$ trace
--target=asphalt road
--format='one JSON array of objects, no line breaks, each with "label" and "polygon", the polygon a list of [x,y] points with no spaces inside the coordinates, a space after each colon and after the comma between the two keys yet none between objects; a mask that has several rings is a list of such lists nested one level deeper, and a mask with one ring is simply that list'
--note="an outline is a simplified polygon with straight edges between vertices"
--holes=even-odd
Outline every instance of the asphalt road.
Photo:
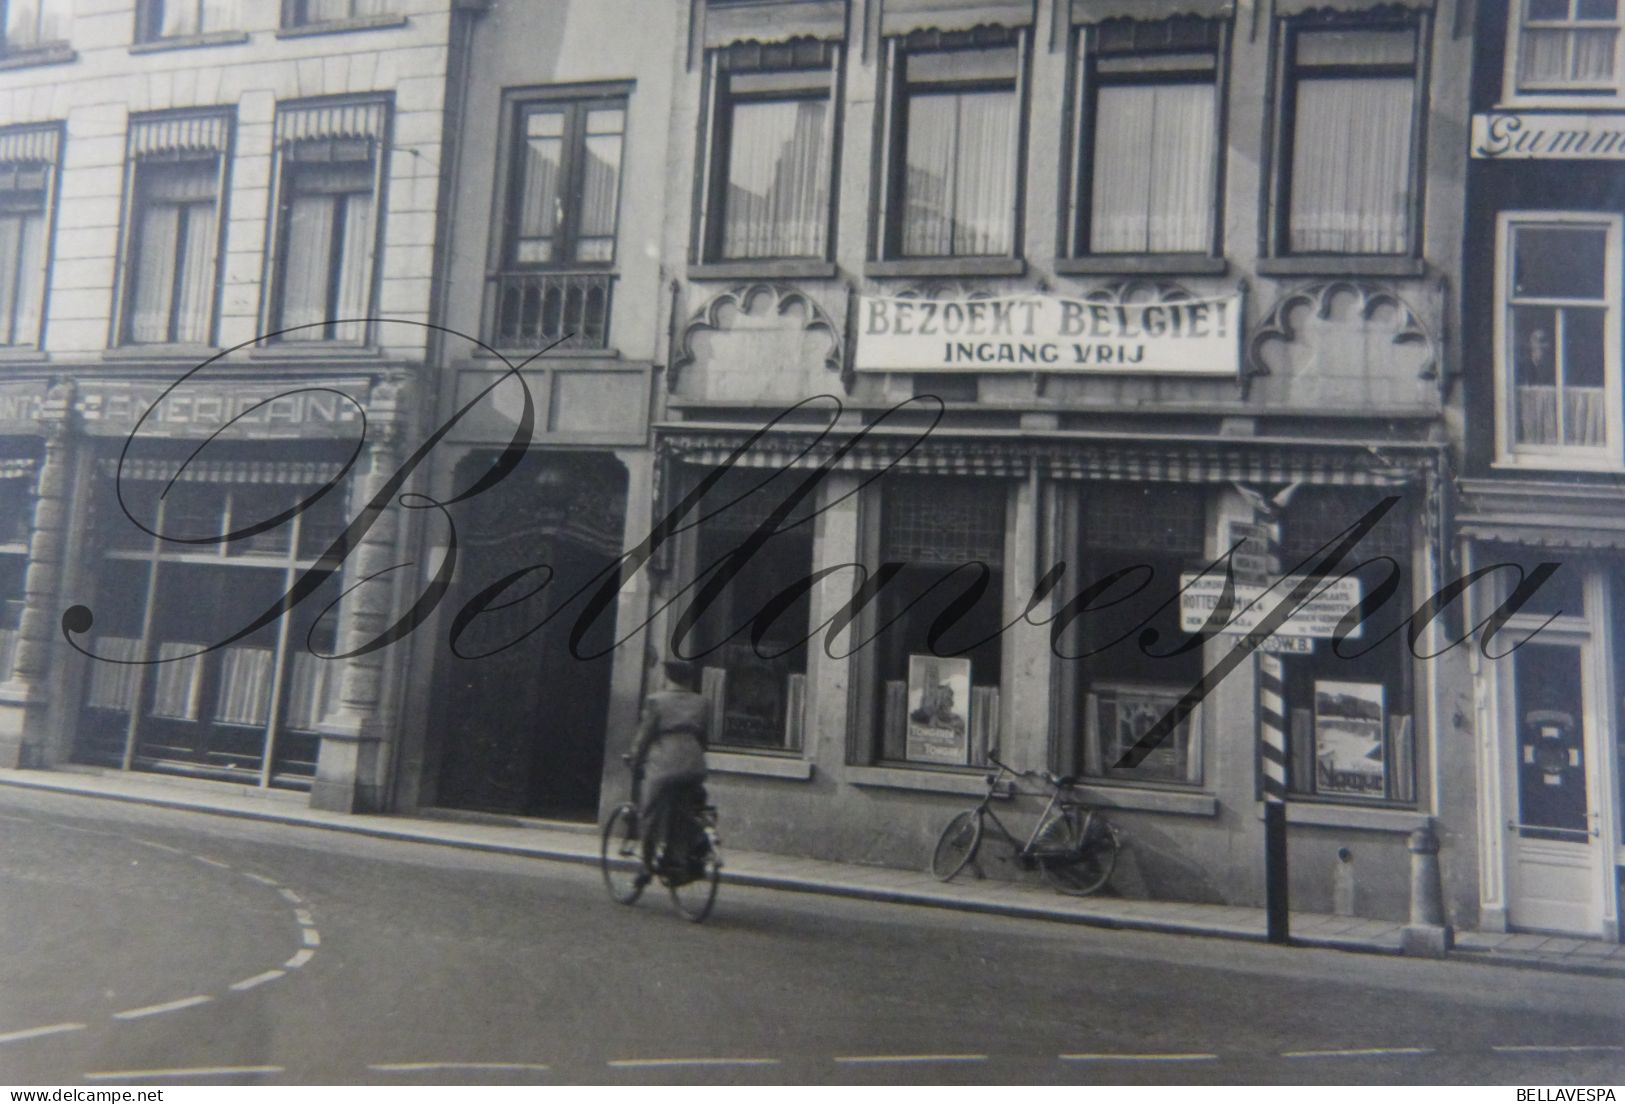
[{"label": "asphalt road", "polygon": [[591,868],[35,792],[0,791],[0,1083],[17,1086],[220,1083],[956,1083],[960,1082],[1617,1084],[1625,1080],[1625,981],[1087,928],[727,886],[708,923],[687,924],[655,893],[633,909],[611,904]]}]

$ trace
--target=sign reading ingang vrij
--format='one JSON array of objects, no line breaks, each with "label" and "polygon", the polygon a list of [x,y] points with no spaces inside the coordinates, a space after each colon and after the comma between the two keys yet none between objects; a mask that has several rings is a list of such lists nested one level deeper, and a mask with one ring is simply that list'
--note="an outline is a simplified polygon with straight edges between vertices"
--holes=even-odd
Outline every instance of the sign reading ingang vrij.
[{"label": "sign reading ingang vrij", "polygon": [[855,362],[860,371],[1037,371],[1143,374],[1235,378],[1240,372],[1241,294],[1226,297],[1169,302],[1116,304],[1036,294],[999,298],[926,298],[866,296],[860,297]]}]

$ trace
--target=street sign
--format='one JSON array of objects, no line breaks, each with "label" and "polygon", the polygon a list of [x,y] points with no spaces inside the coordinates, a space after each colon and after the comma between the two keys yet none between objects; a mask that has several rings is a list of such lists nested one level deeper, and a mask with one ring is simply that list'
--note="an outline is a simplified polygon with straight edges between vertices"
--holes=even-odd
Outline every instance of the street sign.
[{"label": "street sign", "polygon": [[1236,548],[1228,560],[1239,582],[1263,586],[1280,571],[1279,563],[1270,554],[1271,526],[1249,522],[1229,521],[1225,548]]},{"label": "street sign", "polygon": [[[1276,631],[1276,636],[1331,638],[1343,616],[1359,605],[1362,597],[1358,578],[1348,577],[1330,581],[1318,580],[1298,607]],[[1238,582],[1234,590],[1235,611],[1221,631],[1244,634],[1254,632],[1262,621],[1295,590],[1302,576],[1282,578],[1270,587]],[[1181,575],[1181,628],[1188,633],[1203,629],[1223,594],[1224,578],[1212,575]],[[1347,635],[1351,638],[1361,637],[1363,625],[1357,623]]]},{"label": "street sign", "polygon": [[1261,653],[1277,655],[1312,655],[1315,650],[1315,638],[1303,636],[1286,636],[1275,634],[1258,640],[1258,649]]}]

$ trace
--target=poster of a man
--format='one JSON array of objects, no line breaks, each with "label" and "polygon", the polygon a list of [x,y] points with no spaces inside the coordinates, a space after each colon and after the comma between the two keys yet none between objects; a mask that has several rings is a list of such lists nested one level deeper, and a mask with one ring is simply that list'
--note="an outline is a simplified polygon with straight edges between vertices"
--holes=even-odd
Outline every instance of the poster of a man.
[{"label": "poster of a man", "polygon": [[967,658],[942,658],[926,655],[911,655],[909,661],[908,702],[908,756],[910,760],[963,765],[969,761],[969,716],[971,665]]}]

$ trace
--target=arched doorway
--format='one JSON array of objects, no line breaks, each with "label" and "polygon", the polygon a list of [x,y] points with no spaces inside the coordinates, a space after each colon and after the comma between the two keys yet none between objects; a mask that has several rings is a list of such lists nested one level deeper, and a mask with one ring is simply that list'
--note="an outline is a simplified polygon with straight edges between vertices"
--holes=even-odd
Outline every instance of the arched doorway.
[{"label": "arched doorway", "polygon": [[[593,820],[597,813],[609,704],[612,655],[577,660],[568,643],[582,603],[569,600],[617,559],[621,551],[627,487],[627,472],[612,456],[596,453],[535,450],[498,485],[469,501],[456,517],[461,563],[450,609],[462,611],[474,597],[513,573],[525,572],[462,629],[437,666],[434,719],[441,747],[436,803],[441,806],[561,819]],[[579,651],[586,654],[605,650],[614,639],[613,606],[591,630]],[[469,487],[500,455],[493,451],[473,454],[458,467],[456,486]]]}]

